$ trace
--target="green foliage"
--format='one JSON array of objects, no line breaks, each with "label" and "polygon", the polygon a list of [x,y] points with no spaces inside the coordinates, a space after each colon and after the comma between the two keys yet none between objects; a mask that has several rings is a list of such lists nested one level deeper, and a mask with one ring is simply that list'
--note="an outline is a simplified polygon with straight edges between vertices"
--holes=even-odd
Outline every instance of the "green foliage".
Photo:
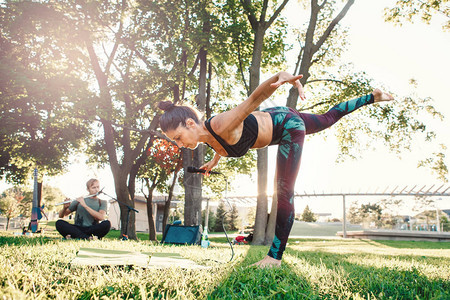
[{"label": "green foliage", "polygon": [[442,26],[443,30],[450,30],[450,7],[448,1],[449,0],[397,0],[394,6],[390,8],[385,8],[385,20],[389,22],[393,22],[398,25],[402,25],[402,21],[412,22],[416,19],[419,18],[428,25],[432,18],[436,15],[444,16],[446,21]]},{"label": "green foliage", "polygon": [[0,197],[0,214],[7,218],[7,222],[6,229],[8,229],[9,225],[9,220],[18,216],[25,213],[26,209],[26,204],[24,200],[24,196],[22,190],[16,187],[5,190]]},{"label": "green foliage", "polygon": [[362,204],[358,208],[356,202],[354,202],[349,209],[347,215],[351,223],[356,224],[360,224],[364,222],[373,222],[379,228],[383,223],[382,216],[383,210],[381,206],[377,204]]},{"label": "green foliage", "polygon": [[217,232],[222,232],[224,231],[223,226],[224,228],[224,214],[227,213],[227,212],[224,201],[220,201],[216,212],[215,223],[212,231]]},{"label": "green foliage", "polygon": [[[269,4],[259,1],[246,2],[245,6],[243,1],[228,0],[226,1],[216,1],[217,13],[220,19],[219,30],[224,36],[223,42],[218,45],[217,52],[220,56],[219,61],[223,63],[218,65],[221,67],[234,65],[233,73],[237,75],[238,81],[246,87],[246,93],[242,95],[246,97],[249,91],[248,83],[248,70],[251,66],[254,52],[259,50],[255,49],[255,34],[256,28],[249,22],[250,14],[254,15],[257,20],[261,21],[260,31],[266,26],[267,21],[274,13],[276,8],[280,5],[279,1],[274,1]],[[288,20],[278,17],[272,26],[268,28],[264,35],[260,62],[252,62],[258,64],[267,71],[272,72],[274,70],[279,71],[280,66],[286,61],[285,53],[290,47],[286,42]],[[262,12],[264,6],[267,6],[264,17]],[[250,9],[246,11],[246,5],[250,5]],[[228,81],[230,76],[228,72],[227,79]]]},{"label": "green foliage", "polygon": [[446,164],[445,163],[445,154],[444,154],[448,147],[441,143],[440,148],[441,152],[436,152],[432,153],[433,156],[420,161],[418,164],[418,167],[427,167],[432,170],[433,173],[443,182],[448,182],[447,176],[448,172],[448,168]]},{"label": "green foliage", "polygon": [[240,229],[240,223],[242,223],[239,217],[239,214],[237,208],[235,204],[233,204],[232,207],[231,211],[228,212],[226,220],[227,226],[227,230],[235,231]]},{"label": "green foliage", "polygon": [[304,210],[301,217],[301,220],[305,222],[315,222],[317,219],[316,215],[311,211],[308,205],[307,205]]},{"label": "green foliage", "polygon": [[[209,212],[208,221],[208,228],[210,231],[214,229],[215,229],[216,217],[213,211],[210,210]],[[202,224],[203,228],[205,227],[206,215],[206,210],[202,210]]]},{"label": "green foliage", "polygon": [[58,211],[62,208],[58,206],[55,206],[55,204],[63,201],[66,197],[62,191],[58,188],[52,187],[47,185],[43,185],[42,190],[42,194],[41,205],[44,205],[44,210],[47,215],[48,212],[57,211]]},{"label": "green foliage", "polygon": [[[314,113],[323,113],[336,104],[345,101],[371,93],[374,87],[383,88],[379,83],[375,83],[367,74],[353,69],[353,65],[344,63],[339,58],[346,48],[346,40],[347,30],[335,19],[338,11],[345,4],[334,1],[328,1],[319,6],[316,1],[311,1],[311,17],[310,22],[298,29],[300,45],[298,60],[294,72],[304,74],[302,81],[309,96],[307,104],[297,108],[302,111],[310,111]],[[393,104],[370,105],[342,119],[331,129],[337,138],[339,147],[337,161],[342,161],[348,158],[360,158],[363,150],[372,149],[376,141],[383,141],[387,148],[394,153],[398,154],[404,151],[411,151],[419,139],[427,142],[434,141],[438,138],[429,124],[432,119],[442,120],[443,116],[435,109],[432,99],[419,97],[413,90],[412,94],[402,97],[395,95],[396,100]],[[448,8],[445,1],[397,1],[397,6],[392,11],[405,12],[409,6],[413,10],[412,14],[423,12],[419,9],[427,8],[423,14],[428,14],[445,11],[448,17]],[[434,149],[419,162],[419,166],[428,167],[442,181],[447,181],[448,168],[445,164],[444,157],[445,145],[438,150]],[[297,106],[297,92],[292,88],[286,105],[293,107]],[[326,29],[333,24],[336,24],[328,35]],[[328,130],[318,134],[326,135],[331,133]],[[412,89],[416,83],[412,81]],[[318,22],[312,22],[316,17]],[[322,40],[324,44],[317,44]]]},{"label": "green foliage", "polygon": [[3,14],[0,23],[2,30],[2,37],[0,51],[0,71],[2,75],[0,81],[0,142],[2,146],[0,153],[0,177],[4,177],[8,182],[24,183],[34,167],[37,166],[50,175],[62,172],[67,165],[70,155],[81,146],[81,141],[88,134],[87,123],[75,118],[73,113],[74,103],[80,99],[90,98],[90,94],[87,90],[87,83],[81,79],[82,75],[76,67],[82,63],[78,61],[79,53],[74,49],[70,54],[72,59],[67,59],[68,53],[64,53],[63,48],[76,49],[77,40],[73,39],[62,42],[59,38],[70,36],[69,29],[59,23],[62,15],[50,6],[29,2],[4,1],[1,5]]}]

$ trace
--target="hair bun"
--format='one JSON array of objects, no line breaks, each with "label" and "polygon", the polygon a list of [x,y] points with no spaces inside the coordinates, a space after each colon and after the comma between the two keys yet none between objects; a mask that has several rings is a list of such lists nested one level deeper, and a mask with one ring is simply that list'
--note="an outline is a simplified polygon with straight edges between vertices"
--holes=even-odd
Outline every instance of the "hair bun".
[{"label": "hair bun", "polygon": [[158,103],[158,107],[163,110],[166,111],[170,110],[171,109],[176,106],[172,103],[174,102],[168,101],[162,101]]}]

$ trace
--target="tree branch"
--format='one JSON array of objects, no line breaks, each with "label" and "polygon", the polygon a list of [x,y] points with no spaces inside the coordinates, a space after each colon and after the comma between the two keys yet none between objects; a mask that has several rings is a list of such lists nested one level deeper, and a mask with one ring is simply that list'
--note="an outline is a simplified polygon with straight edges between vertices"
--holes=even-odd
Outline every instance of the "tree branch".
[{"label": "tree branch", "polygon": [[306,84],[308,84],[316,82],[324,81],[331,82],[335,82],[343,84],[347,84],[344,81],[332,79],[314,79],[316,80],[311,80],[306,82]]},{"label": "tree branch", "polygon": [[251,25],[253,30],[256,31],[258,26],[258,22],[257,19],[252,10],[251,4],[251,0],[240,0],[243,7],[247,14],[247,16]]},{"label": "tree branch", "polygon": [[312,52],[316,52],[322,45],[328,37],[334,28],[346,14],[351,6],[354,4],[354,0],[349,0],[339,14],[332,21],[327,28],[314,47],[314,51]]},{"label": "tree branch", "polygon": [[318,106],[321,106],[327,104],[332,103],[332,101],[322,101],[324,102],[320,102],[312,105],[308,107],[303,107],[298,110],[300,111],[310,110]]},{"label": "tree branch", "polygon": [[[124,90],[123,99],[125,103],[125,115],[124,124],[129,125],[129,121],[128,120],[133,117],[129,115],[131,114],[132,108],[131,99],[130,95],[126,91],[130,90],[129,89],[129,75],[131,64],[131,59],[134,55],[129,55],[127,65],[123,79],[124,86],[125,86]],[[124,147],[124,159],[127,159],[128,155],[126,154],[131,151],[130,136],[130,131],[128,128],[124,128],[123,133],[122,139],[122,143]],[[125,165],[129,165],[126,162]]]},{"label": "tree branch", "polygon": [[325,6],[328,1],[326,0],[325,0],[320,4],[319,5],[320,10],[321,9]]},{"label": "tree branch", "polygon": [[265,21],[268,5],[268,0],[264,0],[263,3],[261,12],[259,20],[259,24],[267,22]]},{"label": "tree branch", "polygon": [[287,4],[289,0],[284,0],[283,2],[277,9],[269,20],[266,24],[266,29],[268,29],[272,24],[284,8]]},{"label": "tree branch", "polygon": [[297,61],[295,67],[293,74],[294,75],[298,74],[297,73],[297,71],[300,71],[299,68],[302,58],[304,52],[304,48],[305,47],[301,46],[301,41],[300,43],[301,48],[300,50]]},{"label": "tree branch", "polygon": [[241,57],[240,40],[238,36],[237,48],[238,50],[238,55],[239,69],[241,74],[242,80],[244,84],[247,94],[249,94],[249,88],[245,79],[245,78],[242,61]]},{"label": "tree branch", "polygon": [[[111,102],[111,99],[105,99],[110,96],[108,92],[107,80],[107,76],[102,72],[98,59],[92,44],[87,36],[85,38],[85,44],[88,51],[92,67],[96,76],[99,85],[101,105],[102,109],[111,109],[112,103],[107,108],[105,101]],[[117,155],[115,148],[114,139],[114,130],[110,123],[104,118],[100,117],[100,120],[103,126],[104,130],[105,138],[105,147],[109,157],[112,170],[118,170],[119,166]],[[103,114],[105,113],[103,110]]]},{"label": "tree branch", "polygon": [[123,29],[123,26],[124,12],[126,8],[126,0],[122,0],[122,8],[121,15],[118,32],[116,34],[116,40],[110,55],[109,54],[108,60],[105,67],[105,74],[108,75],[110,70],[111,65],[113,61],[119,45],[120,43],[122,33]]},{"label": "tree branch", "polygon": [[[141,137],[133,150],[130,155],[130,161],[135,161],[135,160],[139,155],[142,151],[147,140],[150,134],[149,132],[147,133],[142,134],[142,137]],[[156,115],[152,120],[149,126],[149,129],[153,129],[157,127],[157,125],[159,122],[159,115]]]},{"label": "tree branch", "polygon": [[197,55],[196,59],[195,60],[192,68],[188,75],[188,76],[192,76],[196,69],[198,65],[200,57],[200,51]]}]

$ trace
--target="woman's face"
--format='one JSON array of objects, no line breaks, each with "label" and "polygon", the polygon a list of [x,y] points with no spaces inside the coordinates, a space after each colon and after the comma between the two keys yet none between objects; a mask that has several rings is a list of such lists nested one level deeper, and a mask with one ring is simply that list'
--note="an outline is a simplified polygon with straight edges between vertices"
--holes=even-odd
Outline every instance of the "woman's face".
[{"label": "woman's face", "polygon": [[188,119],[186,122],[186,126],[180,125],[174,130],[169,130],[164,133],[167,137],[176,143],[178,147],[182,147],[191,149],[195,149],[198,145],[199,142],[198,139],[195,128],[196,128],[196,124],[194,120]]}]

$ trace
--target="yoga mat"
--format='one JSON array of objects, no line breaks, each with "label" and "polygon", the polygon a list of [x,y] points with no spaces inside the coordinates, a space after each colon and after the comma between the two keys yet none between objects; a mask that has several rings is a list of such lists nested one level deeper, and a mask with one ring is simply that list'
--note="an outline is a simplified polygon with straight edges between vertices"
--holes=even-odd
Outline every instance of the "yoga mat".
[{"label": "yoga mat", "polygon": [[92,248],[80,248],[76,257],[72,260],[71,264],[81,266],[129,266],[131,265],[146,268],[169,268],[171,267],[186,268],[206,269],[210,267],[199,265],[191,260],[184,258],[179,253],[154,253],[116,250]]}]

